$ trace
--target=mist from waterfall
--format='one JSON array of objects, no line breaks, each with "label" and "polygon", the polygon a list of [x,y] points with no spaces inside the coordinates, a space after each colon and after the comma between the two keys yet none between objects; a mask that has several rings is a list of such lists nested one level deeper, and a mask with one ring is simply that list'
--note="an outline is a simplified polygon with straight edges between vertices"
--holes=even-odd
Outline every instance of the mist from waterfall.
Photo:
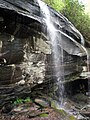
[{"label": "mist from waterfall", "polygon": [[47,31],[51,44],[51,45],[53,56],[52,55],[53,60],[51,61],[54,61],[54,67],[55,65],[53,72],[54,70],[54,73],[56,77],[56,82],[58,87],[57,94],[60,107],[61,106],[63,105],[64,89],[63,83],[62,82],[64,79],[64,74],[63,59],[63,53],[62,44],[61,46],[62,42],[61,33],[57,32],[57,31],[52,21],[52,19],[50,13],[50,12],[47,5],[43,2],[39,0],[38,1],[40,8],[40,10],[43,16],[43,18],[45,22],[47,27]]}]

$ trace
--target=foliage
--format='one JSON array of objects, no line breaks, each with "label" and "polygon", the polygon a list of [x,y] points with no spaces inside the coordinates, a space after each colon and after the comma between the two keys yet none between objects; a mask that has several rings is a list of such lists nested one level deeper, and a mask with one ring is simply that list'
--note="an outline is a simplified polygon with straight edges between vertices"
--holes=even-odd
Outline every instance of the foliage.
[{"label": "foliage", "polygon": [[25,99],[18,98],[14,101],[14,105],[19,104],[30,102],[32,102],[32,100],[28,97]]},{"label": "foliage", "polygon": [[90,39],[90,33],[89,35],[90,29],[90,17],[89,15],[85,13],[85,9],[84,5],[79,3],[78,0],[44,0],[44,1],[54,8],[56,10],[60,12],[70,20],[80,32],[81,32],[85,39],[89,41]]},{"label": "foliage", "polygon": [[61,9],[62,11],[63,6],[64,8],[64,2],[63,4],[62,0],[42,0],[51,6],[52,7],[59,12]]},{"label": "foliage", "polygon": [[90,27],[90,19],[89,15],[85,13],[85,9],[83,4],[79,4],[78,0],[64,0],[64,5],[65,5],[61,12],[63,13],[61,14],[64,14],[75,26],[82,34],[86,40],[90,40],[90,33],[89,35]]}]

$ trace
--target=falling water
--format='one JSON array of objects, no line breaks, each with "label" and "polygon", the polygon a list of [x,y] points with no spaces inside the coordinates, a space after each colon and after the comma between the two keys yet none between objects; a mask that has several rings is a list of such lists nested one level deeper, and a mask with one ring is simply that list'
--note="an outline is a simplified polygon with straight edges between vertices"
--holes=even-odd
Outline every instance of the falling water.
[{"label": "falling water", "polygon": [[[62,83],[62,82],[64,79],[64,68],[62,67],[63,63],[63,53],[62,44],[61,46],[62,42],[61,33],[58,33],[52,21],[52,20],[49,9],[48,9],[47,5],[43,2],[39,0],[38,1],[40,8],[41,11],[44,17],[45,18],[43,18],[46,24],[49,38],[51,42],[52,47],[53,59],[52,61],[54,61],[54,67],[55,65],[53,72],[54,70],[54,74],[55,74],[58,87],[58,91],[57,91],[59,103],[60,106],[64,105],[63,104],[63,99],[64,91],[64,87]],[[59,44],[61,47],[60,49],[58,46]]]},{"label": "falling water", "polygon": [[[42,15],[43,13],[43,18],[46,24],[49,38],[51,42],[52,46],[53,59],[55,68],[54,69],[55,74],[57,77],[56,79],[58,87],[58,92],[59,104],[62,108],[64,97],[64,87],[62,83],[64,79],[64,68],[62,67],[63,65],[63,56],[62,41],[61,34],[65,35],[67,37],[73,41],[73,42],[77,44],[77,46],[79,45],[75,40],[66,34],[59,30],[60,31],[57,31],[52,21],[53,18],[51,18],[50,12],[47,5],[43,2],[41,0],[37,0],[39,4]],[[90,81],[89,83],[90,79],[89,81],[90,77],[90,58],[89,54],[87,50],[84,46],[84,41],[83,37],[79,31],[75,29],[76,32],[80,35],[82,47],[86,53],[87,57],[87,61],[88,75],[87,74],[88,80],[88,89],[90,95]],[[58,44],[60,47],[62,48],[58,48]],[[74,29],[73,25],[72,28],[73,29]]]}]

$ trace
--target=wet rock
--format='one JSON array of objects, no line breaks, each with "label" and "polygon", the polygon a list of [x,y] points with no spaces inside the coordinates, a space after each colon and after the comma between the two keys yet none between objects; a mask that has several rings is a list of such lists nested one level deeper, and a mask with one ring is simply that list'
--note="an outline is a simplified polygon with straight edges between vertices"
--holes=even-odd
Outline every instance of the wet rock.
[{"label": "wet rock", "polygon": [[48,102],[42,99],[36,98],[35,101],[35,103],[42,107],[49,107],[50,105]]},{"label": "wet rock", "polygon": [[3,17],[0,17],[0,22],[3,22],[4,21]]},{"label": "wet rock", "polygon": [[10,65],[0,66],[0,85],[2,85],[11,84],[16,82],[22,79],[21,77],[22,73],[21,69],[17,66],[13,64],[14,65]]},{"label": "wet rock", "polygon": [[89,100],[88,96],[85,95],[81,93],[82,94],[75,94],[77,95],[73,96],[73,100],[77,102],[78,103],[82,103],[87,104],[88,102],[88,98]]},{"label": "wet rock", "polygon": [[31,119],[32,120],[54,120],[52,119],[57,120],[78,120],[72,115],[71,115],[63,110],[64,109],[57,110],[59,109],[55,109],[48,107],[50,108],[43,108],[42,111],[39,109],[38,110],[38,106],[32,103],[33,104],[28,105],[30,104],[25,104],[19,105],[12,109],[11,114],[9,116],[6,114],[2,114],[0,117],[3,118],[1,117],[5,118],[2,120],[11,120],[9,119],[15,120],[20,119],[18,120],[23,120],[23,119],[27,120]]},{"label": "wet rock", "polygon": [[84,106],[80,111],[80,114],[84,115],[82,116],[90,117],[90,105],[88,105]]},{"label": "wet rock", "polygon": [[12,104],[8,103],[6,103],[3,107],[1,111],[3,113],[8,113],[12,111],[10,110],[12,110],[14,106]]},{"label": "wet rock", "polygon": [[46,54],[51,54],[51,50],[50,46],[47,42],[42,39],[38,39],[36,43],[37,49],[42,52]]},{"label": "wet rock", "polygon": [[[7,101],[11,100],[9,99],[14,99],[19,96],[24,96],[29,94],[30,95],[33,90],[32,89],[39,87],[40,91],[42,88],[42,91],[46,90],[48,94],[50,89],[51,92],[57,88],[52,85],[55,82],[59,76],[61,79],[63,75],[68,79],[65,80],[72,80],[73,76],[75,80],[77,78],[74,76],[79,76],[78,72],[80,73],[82,70],[81,60],[81,56],[85,56],[84,52],[85,52],[80,43],[81,43],[82,37],[81,35],[73,25],[62,15],[58,13],[48,6],[52,14],[51,18],[53,23],[55,24],[58,33],[58,35],[60,30],[63,41],[62,46],[61,48],[61,41],[58,41],[59,45],[58,44],[58,48],[60,51],[63,47],[63,57],[64,63],[60,66],[60,70],[59,67],[60,63],[58,63],[58,67],[54,65],[53,57],[53,52],[47,31],[47,27],[42,19],[41,13],[40,12],[40,8],[37,2],[37,0],[30,0],[32,1],[24,0],[19,0],[13,1],[9,0],[3,1],[5,0],[0,0],[0,62],[1,60],[0,67],[0,102],[1,106]],[[59,72],[64,66],[64,74],[63,72],[61,77],[59,73]],[[58,75],[55,74],[55,72],[54,68],[56,68],[58,73]],[[61,54],[58,58],[58,60],[62,58]],[[55,22],[58,21],[58,23]],[[52,95],[54,95],[53,92]]]},{"label": "wet rock", "polygon": [[20,85],[24,85],[26,83],[24,82],[26,81],[22,80],[17,83],[16,84]]},{"label": "wet rock", "polygon": [[24,112],[28,112],[28,107],[26,110],[24,106],[20,106],[18,107],[13,109],[13,112],[18,112],[16,113]]},{"label": "wet rock", "polygon": [[37,54],[39,53],[36,54],[32,53],[34,54],[30,53],[29,54],[29,50],[28,53],[26,53],[28,57],[27,60],[28,61],[23,62],[21,65],[22,70],[23,74],[22,72],[24,80],[29,84],[35,84],[33,83],[38,84],[39,84],[43,82],[45,79],[44,80],[45,74],[45,55],[43,53]]}]

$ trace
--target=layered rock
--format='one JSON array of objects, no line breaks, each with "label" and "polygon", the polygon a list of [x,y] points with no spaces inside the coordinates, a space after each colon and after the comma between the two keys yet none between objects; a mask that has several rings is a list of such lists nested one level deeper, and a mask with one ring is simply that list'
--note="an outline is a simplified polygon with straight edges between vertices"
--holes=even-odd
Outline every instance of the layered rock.
[{"label": "layered rock", "polygon": [[[14,99],[16,97],[25,95],[31,93],[31,89],[35,86],[40,84],[40,85],[44,83],[45,84],[45,88],[48,87],[48,83],[53,83],[56,79],[53,68],[55,67],[53,63],[52,54],[53,56],[51,44],[47,32],[47,28],[44,21],[43,22],[42,16],[40,13],[40,9],[38,5],[37,1],[30,0],[18,0],[14,1],[6,0],[1,0],[0,3],[0,92],[1,94],[0,99],[0,103],[4,103],[10,99]],[[81,35],[77,30],[63,15],[59,14],[51,8],[49,8],[50,10],[52,19],[57,29],[57,33],[61,31],[61,35],[63,40],[62,45],[62,47],[64,51],[63,57],[64,61],[63,66],[60,68],[64,67],[64,75],[67,81],[68,80],[72,80],[74,76],[75,77],[78,77],[81,71],[82,71],[81,60],[81,56],[83,56],[85,52],[81,44],[82,40],[83,40]],[[61,44],[59,44],[58,49],[62,48],[61,47]],[[58,18],[59,23],[55,22]]]}]

